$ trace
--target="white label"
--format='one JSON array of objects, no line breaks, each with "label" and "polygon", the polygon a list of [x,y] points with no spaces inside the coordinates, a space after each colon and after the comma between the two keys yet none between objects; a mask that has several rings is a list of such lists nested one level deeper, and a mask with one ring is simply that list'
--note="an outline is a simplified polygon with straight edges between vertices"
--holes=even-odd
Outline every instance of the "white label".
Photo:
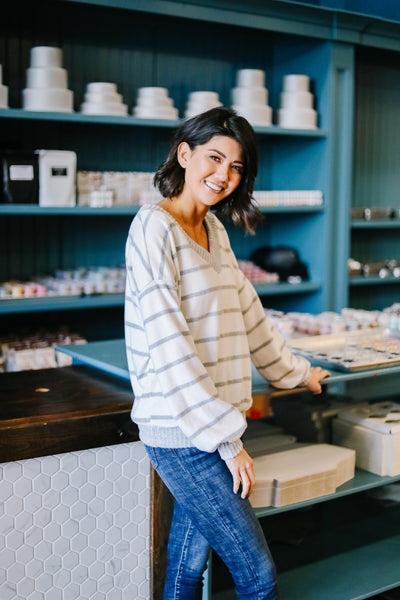
[{"label": "white label", "polygon": [[29,181],[33,180],[34,176],[33,165],[10,165],[9,170],[10,176],[10,180],[15,181],[20,180]]}]

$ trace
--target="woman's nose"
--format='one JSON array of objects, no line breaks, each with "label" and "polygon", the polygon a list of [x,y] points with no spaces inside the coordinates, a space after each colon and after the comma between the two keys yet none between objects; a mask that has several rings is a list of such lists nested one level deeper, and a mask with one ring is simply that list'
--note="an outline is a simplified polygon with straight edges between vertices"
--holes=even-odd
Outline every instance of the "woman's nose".
[{"label": "woman's nose", "polygon": [[217,170],[217,174],[218,178],[222,181],[227,181],[229,178],[229,170],[228,165],[227,165],[224,163],[220,163]]}]

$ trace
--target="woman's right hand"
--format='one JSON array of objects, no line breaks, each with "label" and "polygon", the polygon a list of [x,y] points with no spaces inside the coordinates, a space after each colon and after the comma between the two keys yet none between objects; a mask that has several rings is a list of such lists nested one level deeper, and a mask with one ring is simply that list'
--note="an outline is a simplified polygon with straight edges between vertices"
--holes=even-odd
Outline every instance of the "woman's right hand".
[{"label": "woman's right hand", "polygon": [[319,367],[311,367],[311,377],[306,387],[314,394],[320,394],[322,390],[320,382],[323,379],[330,376],[331,374],[330,372],[318,366]]},{"label": "woman's right hand", "polygon": [[233,490],[235,494],[239,491],[240,484],[242,485],[241,498],[248,498],[251,494],[255,485],[255,475],[254,470],[253,461],[243,447],[240,453],[233,458],[226,460],[227,466],[233,477]]}]

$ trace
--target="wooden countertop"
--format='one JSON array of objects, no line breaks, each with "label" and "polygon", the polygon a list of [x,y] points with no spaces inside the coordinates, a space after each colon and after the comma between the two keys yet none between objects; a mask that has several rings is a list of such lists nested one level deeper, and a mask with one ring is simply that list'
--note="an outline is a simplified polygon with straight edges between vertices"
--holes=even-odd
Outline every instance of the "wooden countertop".
[{"label": "wooden countertop", "polygon": [[130,419],[130,412],[133,401],[133,393],[129,382],[109,375],[82,364],[69,367],[0,374],[0,458],[2,462],[71,451],[138,440],[137,428]]}]

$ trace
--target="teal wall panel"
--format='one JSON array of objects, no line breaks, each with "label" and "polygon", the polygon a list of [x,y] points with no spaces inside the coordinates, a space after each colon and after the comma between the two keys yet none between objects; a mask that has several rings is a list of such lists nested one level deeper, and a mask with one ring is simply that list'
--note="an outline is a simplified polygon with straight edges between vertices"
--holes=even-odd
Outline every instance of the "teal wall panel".
[{"label": "teal wall panel", "polygon": [[400,208],[400,180],[398,176],[400,160],[400,138],[398,134],[400,127],[400,66],[397,54],[379,51],[372,52],[360,49],[357,55],[356,81],[355,143],[354,161],[355,165],[354,176],[354,206],[379,206]]}]

